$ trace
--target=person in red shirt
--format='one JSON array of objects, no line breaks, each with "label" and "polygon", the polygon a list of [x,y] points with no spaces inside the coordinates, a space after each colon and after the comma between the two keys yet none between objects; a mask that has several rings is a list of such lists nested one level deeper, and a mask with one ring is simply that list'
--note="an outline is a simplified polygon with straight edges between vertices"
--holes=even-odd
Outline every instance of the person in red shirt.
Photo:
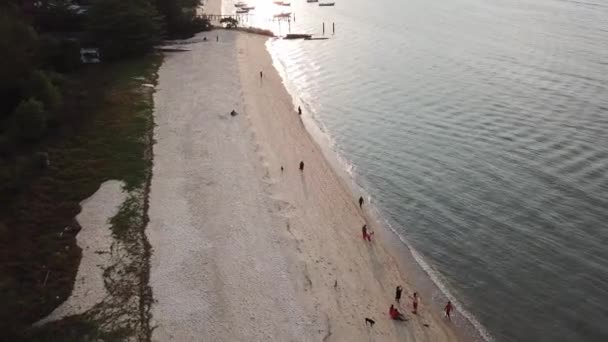
[{"label": "person in red shirt", "polygon": [[450,314],[453,308],[451,301],[448,301],[445,307],[445,314],[449,321],[450,320],[451,322],[451,318]]},{"label": "person in red shirt", "polygon": [[389,314],[391,318],[391,319],[395,320],[406,321],[405,317],[393,306],[392,303],[389,309]]},{"label": "person in red shirt", "polygon": [[371,238],[374,233],[375,232],[368,232],[368,230],[367,225],[363,225],[362,229],[362,233],[363,239],[368,241],[371,242]]}]

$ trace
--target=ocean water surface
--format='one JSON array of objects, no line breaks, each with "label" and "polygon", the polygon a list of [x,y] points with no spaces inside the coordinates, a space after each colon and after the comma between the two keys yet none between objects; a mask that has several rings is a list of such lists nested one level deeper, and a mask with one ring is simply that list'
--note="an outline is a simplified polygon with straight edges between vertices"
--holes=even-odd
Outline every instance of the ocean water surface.
[{"label": "ocean water surface", "polygon": [[[310,33],[321,36],[324,21],[327,40],[310,41],[272,40],[268,47],[296,101],[333,141],[333,149],[351,166],[354,180],[367,191],[386,222],[422,256],[466,311],[471,312],[496,341],[608,341],[608,2],[604,0],[335,0],[335,7],[322,7],[304,0],[291,0],[291,6],[276,6],[269,0],[249,0],[256,8],[244,21],[245,25],[264,27],[279,33]],[[285,12],[295,14],[295,21],[273,22],[272,15]],[[234,13],[233,2],[224,0],[223,13]]]}]

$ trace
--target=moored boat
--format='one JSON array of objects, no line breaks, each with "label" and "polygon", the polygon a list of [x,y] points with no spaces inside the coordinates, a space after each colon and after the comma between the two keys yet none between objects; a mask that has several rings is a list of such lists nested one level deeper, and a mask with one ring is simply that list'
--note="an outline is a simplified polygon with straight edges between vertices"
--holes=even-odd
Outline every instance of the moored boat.
[{"label": "moored boat", "polygon": [[284,39],[311,39],[312,35],[310,34],[287,34]]}]

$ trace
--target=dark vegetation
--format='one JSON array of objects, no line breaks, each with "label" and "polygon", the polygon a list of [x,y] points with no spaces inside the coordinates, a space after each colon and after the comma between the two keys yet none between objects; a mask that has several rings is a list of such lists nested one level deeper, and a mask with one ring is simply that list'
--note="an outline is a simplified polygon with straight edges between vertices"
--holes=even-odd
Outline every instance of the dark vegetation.
[{"label": "dark vegetation", "polygon": [[235,18],[230,17],[226,17],[221,19],[220,18],[220,23],[223,24],[225,24],[227,29],[237,28],[239,23],[237,19]]},{"label": "dark vegetation", "polygon": [[[208,21],[196,17],[194,10],[197,0],[48,0],[44,1],[6,0],[0,3],[0,304],[0,340],[19,340],[32,323],[49,313],[70,295],[81,253],[75,242],[75,236],[80,228],[74,218],[80,210],[79,202],[94,193],[102,182],[109,179],[123,179],[129,188],[141,186],[149,167],[148,142],[143,138],[151,131],[151,110],[149,98],[140,91],[142,81],[134,81],[134,77],[142,76],[149,83],[159,63],[159,57],[150,53],[163,38],[187,37],[198,31],[211,28]],[[80,59],[80,48],[99,48],[102,64],[82,65]]]}]

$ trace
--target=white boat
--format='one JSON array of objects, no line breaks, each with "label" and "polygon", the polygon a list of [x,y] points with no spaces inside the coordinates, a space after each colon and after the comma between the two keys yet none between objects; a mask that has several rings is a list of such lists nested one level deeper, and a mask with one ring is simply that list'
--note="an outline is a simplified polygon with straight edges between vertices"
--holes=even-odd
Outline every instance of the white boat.
[{"label": "white boat", "polygon": [[292,15],[291,14],[290,12],[286,12],[286,13],[275,14],[274,17],[275,18],[288,18]]},{"label": "white boat", "polygon": [[287,3],[283,2],[282,4],[281,2],[281,6],[291,6],[291,3]]},{"label": "white boat", "polygon": [[254,10],[255,8],[255,6],[245,6],[241,8],[244,10]]},{"label": "white boat", "polygon": [[320,1],[319,6],[334,6],[335,4],[335,2],[329,2],[321,3]]},{"label": "white boat", "polygon": [[247,4],[241,1],[238,2],[233,5],[236,7],[243,7],[247,5]]},{"label": "white boat", "polygon": [[277,5],[283,5],[283,1],[274,1],[273,3]]},{"label": "white boat", "polygon": [[319,1],[320,0],[307,0],[308,3],[315,3]]},{"label": "white boat", "polygon": [[247,9],[241,9],[243,8],[236,10],[236,13],[239,14],[245,14],[249,12],[249,10]]}]

